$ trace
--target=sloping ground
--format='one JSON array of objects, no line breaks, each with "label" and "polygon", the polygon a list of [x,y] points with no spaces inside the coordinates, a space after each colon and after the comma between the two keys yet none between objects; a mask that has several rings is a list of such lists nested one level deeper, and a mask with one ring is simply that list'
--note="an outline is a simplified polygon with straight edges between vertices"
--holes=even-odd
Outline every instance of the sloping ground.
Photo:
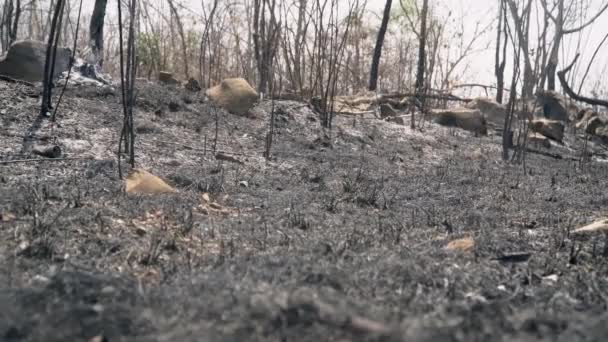
[{"label": "sloping ground", "polygon": [[[121,117],[119,97],[84,86],[68,91],[55,128],[44,119],[34,137],[57,141],[67,156],[77,160],[0,163],[0,341],[76,341],[104,335],[109,341],[361,341],[365,340],[398,341],[601,341],[608,334],[606,259],[602,256],[604,237],[575,241],[568,231],[606,214],[608,169],[605,163],[580,164],[573,160],[528,154],[525,168],[500,162],[500,137],[475,137],[462,131],[427,125],[424,133],[374,119],[338,116],[331,136],[319,128],[318,118],[301,103],[279,102],[272,161],[263,159],[270,103],[256,107],[257,120],[234,116],[212,107],[199,96],[142,83],[137,103],[137,165],[167,180],[179,193],[155,197],[124,195],[115,160]],[[38,100],[31,88],[0,83],[1,110],[0,149],[3,161],[32,158],[22,154],[23,136],[35,120]],[[448,241],[471,236],[476,242],[472,252],[447,251]],[[213,146],[242,163],[215,160]]]}]

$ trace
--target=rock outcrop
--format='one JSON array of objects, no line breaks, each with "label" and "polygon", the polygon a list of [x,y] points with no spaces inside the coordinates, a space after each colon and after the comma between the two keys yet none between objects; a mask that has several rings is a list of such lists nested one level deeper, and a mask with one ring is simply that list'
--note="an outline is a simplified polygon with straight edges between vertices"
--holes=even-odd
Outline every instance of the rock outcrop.
[{"label": "rock outcrop", "polygon": [[170,85],[174,85],[179,84],[179,80],[175,79],[172,73],[165,71],[160,71],[158,75],[158,81],[161,83]]},{"label": "rock outcrop", "polygon": [[380,115],[382,119],[389,118],[393,118],[398,116],[397,112],[396,111],[391,105],[387,103],[384,103],[380,105]]},{"label": "rock outcrop", "polygon": [[474,110],[462,108],[447,110],[434,110],[431,112],[435,122],[441,125],[451,127],[456,127],[482,135],[487,135],[487,122],[485,118],[479,110]]},{"label": "rock outcrop", "polygon": [[[13,43],[6,54],[0,60],[0,75],[8,76],[12,78],[29,82],[42,82],[46,57],[47,44],[39,41],[31,40],[24,40]],[[70,65],[71,53],[70,49],[58,47],[56,57],[53,78],[57,77],[65,71],[67,71]]]},{"label": "rock outcrop", "polygon": [[206,94],[215,104],[221,106],[229,112],[233,114],[244,116],[248,114],[255,104],[259,97],[258,93],[254,90],[244,78],[231,78],[224,80],[218,85],[207,90]]},{"label": "rock outcrop", "polygon": [[563,122],[555,120],[543,119],[536,119],[531,121],[530,126],[531,131],[538,133],[544,136],[562,143],[564,136],[565,126]]},{"label": "rock outcrop", "polygon": [[480,97],[466,104],[465,108],[475,110],[479,110],[486,119],[488,123],[492,124],[496,127],[500,127],[504,125],[505,118],[507,114],[506,107],[502,104],[500,104],[493,100],[492,99]]},{"label": "rock outcrop", "polygon": [[565,121],[570,121],[575,119],[578,114],[579,110],[577,106],[568,102],[563,96],[553,91],[541,91],[537,93],[537,99],[542,111],[544,117],[550,120]]}]

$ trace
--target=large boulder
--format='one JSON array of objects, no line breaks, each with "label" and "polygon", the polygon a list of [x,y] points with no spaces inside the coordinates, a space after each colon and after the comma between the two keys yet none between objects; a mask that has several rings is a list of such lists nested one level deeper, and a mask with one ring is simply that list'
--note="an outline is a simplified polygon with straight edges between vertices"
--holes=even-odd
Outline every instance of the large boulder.
[{"label": "large boulder", "polygon": [[579,110],[575,104],[570,103],[561,95],[553,91],[539,91],[537,94],[537,99],[545,118],[552,120],[563,121],[568,121],[574,119],[578,114]]},{"label": "large boulder", "polygon": [[544,136],[562,143],[564,135],[565,127],[563,122],[555,120],[541,119],[536,119],[531,121],[530,125],[530,129],[534,132],[538,133]]},{"label": "large boulder", "polygon": [[487,135],[487,122],[485,118],[479,110],[474,110],[463,108],[456,108],[458,109],[446,110],[433,110],[431,114],[434,116],[434,121],[441,125],[451,127],[456,127],[473,132],[477,134]]},{"label": "large boulder", "polygon": [[254,90],[244,78],[230,78],[224,80],[218,85],[207,90],[206,94],[214,103],[224,108],[230,113],[243,116],[248,114],[259,97],[258,93]]},{"label": "large boulder", "polygon": [[[42,82],[46,57],[47,44],[33,40],[23,40],[13,43],[6,54],[0,60],[0,75],[8,76],[15,79],[31,82]],[[68,70],[70,64],[71,54],[70,49],[58,47],[56,57],[53,78],[57,77],[63,72]]]},{"label": "large boulder", "polygon": [[505,118],[507,114],[507,110],[505,106],[493,100],[488,98],[480,97],[473,100],[465,105],[466,109],[478,110],[482,113],[488,122],[496,126],[500,126],[504,125]]},{"label": "large boulder", "polygon": [[550,148],[551,148],[551,143],[550,139],[538,133],[535,133],[531,132],[528,136],[527,142],[529,146],[537,147]]},{"label": "large boulder", "polygon": [[171,85],[175,85],[180,84],[178,80],[174,78],[173,74],[171,72],[163,71],[159,71],[158,76],[158,81],[163,84]]},{"label": "large boulder", "polygon": [[594,134],[602,139],[603,141],[608,143],[608,125],[604,124],[596,128],[595,132]]},{"label": "large boulder", "polygon": [[596,134],[596,130],[600,127],[605,125],[606,123],[599,117],[597,113],[591,110],[586,110],[576,124],[576,129],[584,132],[588,134]]},{"label": "large boulder", "polygon": [[388,103],[384,103],[380,105],[380,115],[382,119],[387,118],[393,117],[397,117],[399,115],[398,114],[394,108],[389,104]]}]

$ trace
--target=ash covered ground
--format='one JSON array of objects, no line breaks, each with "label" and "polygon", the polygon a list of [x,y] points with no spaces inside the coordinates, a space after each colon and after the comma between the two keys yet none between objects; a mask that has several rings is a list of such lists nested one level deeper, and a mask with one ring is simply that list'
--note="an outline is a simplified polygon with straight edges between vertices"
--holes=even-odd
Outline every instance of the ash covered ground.
[{"label": "ash covered ground", "polygon": [[[1,82],[0,155],[0,341],[86,341],[93,338],[120,341],[603,341],[608,334],[608,280],[603,236],[574,239],[570,230],[604,216],[608,199],[608,163],[527,154],[526,167],[501,161],[500,136],[477,137],[467,132],[427,123],[422,131],[368,117],[337,115],[332,132],[321,130],[318,117],[304,103],[277,101],[277,129],[269,162],[263,157],[272,103],[260,103],[254,110],[256,118],[236,117],[212,106],[199,94],[147,83],[138,85],[136,116],[136,159],[139,166],[165,179],[179,193],[159,196],[127,196],[117,172],[116,154],[122,116],[119,94],[88,86],[68,88],[56,124],[37,120],[39,93],[29,86]],[[35,140],[56,142],[69,160],[18,162],[33,157],[23,153],[24,138],[31,131]],[[474,248],[464,251],[445,249],[450,240],[473,238]],[[216,160],[213,149],[234,157],[239,162]]]}]

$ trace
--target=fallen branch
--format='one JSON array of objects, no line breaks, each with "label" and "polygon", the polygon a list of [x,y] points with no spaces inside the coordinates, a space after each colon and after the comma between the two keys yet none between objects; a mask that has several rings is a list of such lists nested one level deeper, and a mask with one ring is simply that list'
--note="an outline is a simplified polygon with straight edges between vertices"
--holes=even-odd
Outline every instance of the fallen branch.
[{"label": "fallen branch", "polygon": [[580,55],[578,52],[571,64],[564,69],[558,72],[557,73],[560,83],[562,87],[568,96],[577,101],[583,102],[591,105],[595,105],[602,106],[608,109],[608,101],[597,99],[589,98],[575,93],[567,82],[566,78],[566,74],[572,69],[574,65],[577,61]]},{"label": "fallen branch", "polygon": [[91,157],[74,157],[72,158],[57,158],[53,159],[45,158],[25,159],[13,160],[4,161],[0,161],[0,165],[4,165],[20,163],[25,163],[46,162],[57,162],[68,161],[87,160],[91,160],[95,158]]},{"label": "fallen branch", "polygon": [[16,83],[24,85],[31,87],[35,87],[35,84],[25,81],[12,78],[4,75],[0,75],[0,80],[2,80],[11,83]]},{"label": "fallen branch", "polygon": [[62,153],[61,148],[57,145],[35,145],[32,149],[32,153],[45,157],[50,158],[56,159],[60,157]]}]

